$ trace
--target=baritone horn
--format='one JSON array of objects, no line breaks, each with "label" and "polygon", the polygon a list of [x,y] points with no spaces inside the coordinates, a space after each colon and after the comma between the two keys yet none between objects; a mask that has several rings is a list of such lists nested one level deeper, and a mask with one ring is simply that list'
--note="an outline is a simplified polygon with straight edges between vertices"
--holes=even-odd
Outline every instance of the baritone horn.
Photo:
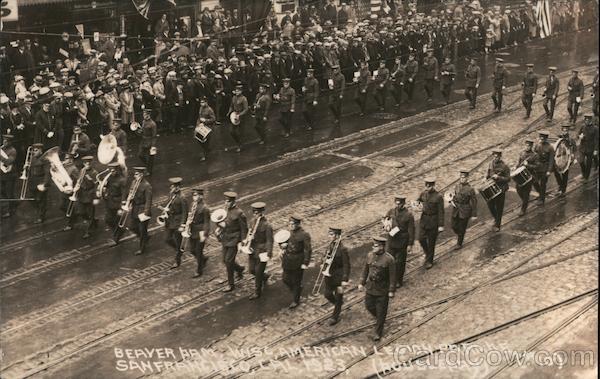
[{"label": "baritone horn", "polygon": [[98,147],[97,152],[97,156],[100,163],[106,165],[111,163],[117,152],[117,142],[115,137],[111,134],[106,134],[102,139]]},{"label": "baritone horn", "polygon": [[41,159],[48,161],[50,165],[50,174],[51,178],[61,193],[70,194],[73,192],[73,182],[71,178],[65,169],[59,157],[59,148],[60,147],[56,146],[46,151],[41,157]]}]

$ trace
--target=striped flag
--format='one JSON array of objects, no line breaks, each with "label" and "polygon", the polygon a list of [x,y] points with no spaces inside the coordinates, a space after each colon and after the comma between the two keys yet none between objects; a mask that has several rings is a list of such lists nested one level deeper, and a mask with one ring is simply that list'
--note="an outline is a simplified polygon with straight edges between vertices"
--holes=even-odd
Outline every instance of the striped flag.
[{"label": "striped flag", "polygon": [[[148,19],[148,15],[150,8],[151,4],[153,0],[132,0],[134,4],[134,5],[138,11],[144,18]],[[168,2],[174,6],[176,6],[176,0],[167,0],[167,2]]]},{"label": "striped flag", "polygon": [[550,0],[538,0],[535,10],[538,27],[540,28],[540,38],[546,38],[552,34],[552,12],[551,7]]}]

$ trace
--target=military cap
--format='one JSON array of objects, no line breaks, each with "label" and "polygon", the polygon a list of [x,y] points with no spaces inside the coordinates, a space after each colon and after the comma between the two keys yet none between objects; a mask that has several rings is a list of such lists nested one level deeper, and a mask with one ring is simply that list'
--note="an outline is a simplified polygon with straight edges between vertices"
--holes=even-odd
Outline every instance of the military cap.
[{"label": "military cap", "polygon": [[133,169],[135,172],[140,172],[142,173],[146,171],[146,167],[144,166],[137,166],[133,167]]},{"label": "military cap", "polygon": [[80,125],[75,125],[73,128],[74,133],[76,131],[81,131],[82,129]]},{"label": "military cap", "polygon": [[505,62],[504,61],[504,59],[500,58],[496,58],[496,62],[501,63]]},{"label": "military cap", "polygon": [[406,200],[406,196],[402,194],[397,194],[399,195],[395,195],[394,200],[397,201],[404,201]]},{"label": "military cap", "polygon": [[283,82],[290,82],[291,79],[289,78],[285,78],[284,77]]},{"label": "military cap", "polygon": [[174,185],[178,185],[182,183],[183,179],[180,177],[172,177],[168,179],[169,183]]},{"label": "military cap", "polygon": [[463,167],[459,169],[459,173],[462,175],[469,176],[470,174],[470,170],[466,168]]},{"label": "military cap", "polygon": [[227,191],[223,194],[226,198],[235,200],[237,197],[238,196],[236,192],[231,191]]},{"label": "military cap", "polygon": [[424,180],[426,184],[429,183],[435,183],[436,181],[437,180],[433,177],[426,177],[425,180]]},{"label": "military cap", "polygon": [[427,52],[432,52],[435,50],[433,48],[429,48],[428,47]]},{"label": "military cap", "polygon": [[492,151],[492,154],[497,155],[502,155],[503,152],[502,149],[498,148],[494,148]]},{"label": "military cap", "polygon": [[93,156],[89,155],[82,157],[82,161],[87,162],[91,162],[93,160]]},{"label": "military cap", "polygon": [[332,66],[332,69],[336,69],[340,68],[340,66],[336,64]]},{"label": "military cap", "polygon": [[31,146],[34,148],[37,148],[42,149],[44,145],[41,143],[35,143]]},{"label": "military cap", "polygon": [[36,75],[34,78],[34,82],[42,82],[43,80],[43,79],[41,75]]},{"label": "military cap", "polygon": [[528,144],[534,144],[534,140],[529,138],[527,138],[526,140],[525,138],[525,143]]},{"label": "military cap", "polygon": [[60,92],[57,92],[52,95],[56,98],[62,98],[63,96],[64,95]]},{"label": "military cap", "polygon": [[294,214],[290,216],[290,221],[292,221],[296,223],[298,223],[302,221],[302,217],[296,214]]},{"label": "military cap", "polygon": [[549,136],[549,132],[547,131],[542,131],[538,132],[538,135],[542,137],[547,137]]},{"label": "military cap", "polygon": [[342,230],[342,229],[336,226],[330,226],[329,229],[329,231],[333,233],[338,235],[341,234]]},{"label": "military cap", "polygon": [[593,118],[593,114],[589,113],[584,114],[584,119],[591,119]]},{"label": "military cap", "polygon": [[151,113],[153,109],[147,107],[143,109],[143,113]]},{"label": "military cap", "polygon": [[192,192],[200,195],[204,195],[204,189],[202,188],[194,188],[193,187]]},{"label": "military cap", "polygon": [[525,65],[530,68],[535,66],[534,65],[533,63],[529,63]]},{"label": "military cap", "polygon": [[373,238],[374,242],[380,245],[385,245],[385,244],[387,241],[387,239],[381,236],[376,236],[374,237]]},{"label": "military cap", "polygon": [[557,67],[555,66],[551,66],[547,68],[549,69],[547,70],[553,71],[557,71]]},{"label": "military cap", "polygon": [[307,68],[307,73],[314,73],[315,70],[313,68],[309,68],[308,70]]},{"label": "military cap", "polygon": [[577,73],[580,71],[577,69],[573,69],[572,71],[573,73]]},{"label": "military cap", "polygon": [[257,210],[264,210],[266,206],[267,205],[263,202],[255,202],[251,204],[251,208]]},{"label": "military cap", "polygon": [[572,126],[568,124],[562,124],[561,127],[561,129],[570,129]]}]

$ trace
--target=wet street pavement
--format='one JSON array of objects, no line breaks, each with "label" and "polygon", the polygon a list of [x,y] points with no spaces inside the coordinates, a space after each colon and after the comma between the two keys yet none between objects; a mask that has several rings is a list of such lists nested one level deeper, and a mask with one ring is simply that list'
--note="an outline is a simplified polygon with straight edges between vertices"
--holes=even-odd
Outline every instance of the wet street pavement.
[{"label": "wet street pavement", "polygon": [[[66,221],[57,210],[58,193],[53,192],[48,221],[43,226],[31,225],[32,210],[28,204],[20,205],[18,217],[1,223],[0,284],[2,307],[2,377],[40,377],[132,378],[142,376],[140,369],[121,370],[116,367],[119,349],[167,348],[178,349],[220,348],[225,345],[246,346],[249,341],[261,346],[261,333],[274,333],[268,339],[306,325],[308,336],[315,319],[328,316],[328,307],[322,297],[307,297],[299,309],[287,311],[291,296],[281,280],[278,258],[268,265],[273,275],[262,298],[251,303],[247,298],[253,291],[253,277],[247,273],[234,293],[222,293],[225,277],[219,245],[213,238],[207,246],[208,266],[201,279],[192,279],[195,264],[193,256],[186,254],[181,268],[170,270],[176,252],[164,242],[167,233],[152,220],[149,249],[143,256],[133,256],[138,241],[130,235],[116,247],[108,247],[110,234],[101,222],[90,239],[82,240],[83,229],[61,232]],[[378,218],[382,204],[378,196],[361,196],[362,191],[385,189],[380,195],[389,206],[387,192],[417,193],[420,180],[429,169],[438,177],[440,190],[452,184],[458,165],[472,166],[474,177],[482,175],[490,146],[503,142],[489,130],[531,124],[528,133],[545,126],[555,133],[565,115],[565,103],[558,103],[555,123],[536,122],[543,112],[538,101],[532,120],[524,120],[519,98],[519,82],[527,63],[534,63],[542,83],[548,65],[556,65],[565,79],[571,68],[580,67],[588,85],[598,61],[597,34],[583,31],[500,51],[510,72],[509,83],[515,95],[507,96],[505,114],[492,116],[489,95],[494,56],[481,57],[482,77],[478,111],[468,112],[463,100],[462,62],[458,64],[459,73],[452,105],[426,104],[420,91],[413,104],[404,104],[398,109],[391,106],[383,113],[372,113],[360,119],[347,95],[341,131],[335,131],[323,97],[317,118],[322,120],[312,132],[303,131],[299,113],[295,117],[296,132],[288,140],[279,135],[277,106],[270,120],[268,144],[259,146],[250,124],[246,131],[248,143],[240,154],[222,151],[232,141],[214,138],[214,153],[207,162],[198,162],[199,148],[190,136],[160,135],[158,145],[159,153],[151,181],[154,191],[154,207],[165,202],[169,176],[183,176],[186,190],[199,184],[207,189],[206,200],[211,209],[221,208],[223,191],[238,191],[242,210],[249,216],[252,201],[267,201],[267,216],[276,230],[284,227],[288,215],[298,212],[305,216],[306,229],[312,234],[315,263],[305,274],[304,296],[310,293],[323,254],[326,228],[333,222],[343,225],[351,251],[352,283],[358,283],[371,236],[381,232],[380,224],[362,222]],[[581,179],[578,163],[570,170],[570,192],[565,199],[556,198],[555,178],[548,180],[552,194],[545,207],[533,206],[526,217],[516,218],[519,199],[513,187],[507,194],[505,225],[500,233],[490,232],[490,214],[484,201],[479,197],[479,219],[472,221],[469,234],[473,237],[459,259],[452,254],[442,254],[434,270],[443,277],[445,264],[457,264],[464,273],[479,267],[491,267],[515,248],[533,242],[574,218],[597,211],[597,175],[584,184]],[[419,286],[423,251],[415,247],[407,265],[407,287]],[[455,242],[450,226],[451,208],[446,206],[446,229],[438,238],[439,251],[445,252]],[[505,143],[507,162],[512,165],[522,137]],[[472,134],[482,150],[465,151],[462,145]],[[128,166],[135,166],[137,146],[134,136],[128,154]],[[580,113],[589,111],[591,102],[588,96]],[[187,360],[179,354],[175,359],[162,357],[164,361]],[[245,266],[248,258],[238,255],[238,262]],[[347,296],[352,299],[360,295],[353,289]],[[396,175],[400,182],[385,182]],[[96,214],[101,218],[104,212],[101,205]],[[154,218],[161,212],[154,208]],[[411,296],[402,289],[401,296]]]}]

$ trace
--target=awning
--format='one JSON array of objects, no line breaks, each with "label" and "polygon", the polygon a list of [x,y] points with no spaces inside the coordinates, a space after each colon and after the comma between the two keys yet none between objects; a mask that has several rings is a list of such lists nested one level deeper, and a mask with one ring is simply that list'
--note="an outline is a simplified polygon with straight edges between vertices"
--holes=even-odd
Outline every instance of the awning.
[{"label": "awning", "polygon": [[43,5],[53,4],[62,3],[74,2],[76,0],[17,0],[19,6]]}]

